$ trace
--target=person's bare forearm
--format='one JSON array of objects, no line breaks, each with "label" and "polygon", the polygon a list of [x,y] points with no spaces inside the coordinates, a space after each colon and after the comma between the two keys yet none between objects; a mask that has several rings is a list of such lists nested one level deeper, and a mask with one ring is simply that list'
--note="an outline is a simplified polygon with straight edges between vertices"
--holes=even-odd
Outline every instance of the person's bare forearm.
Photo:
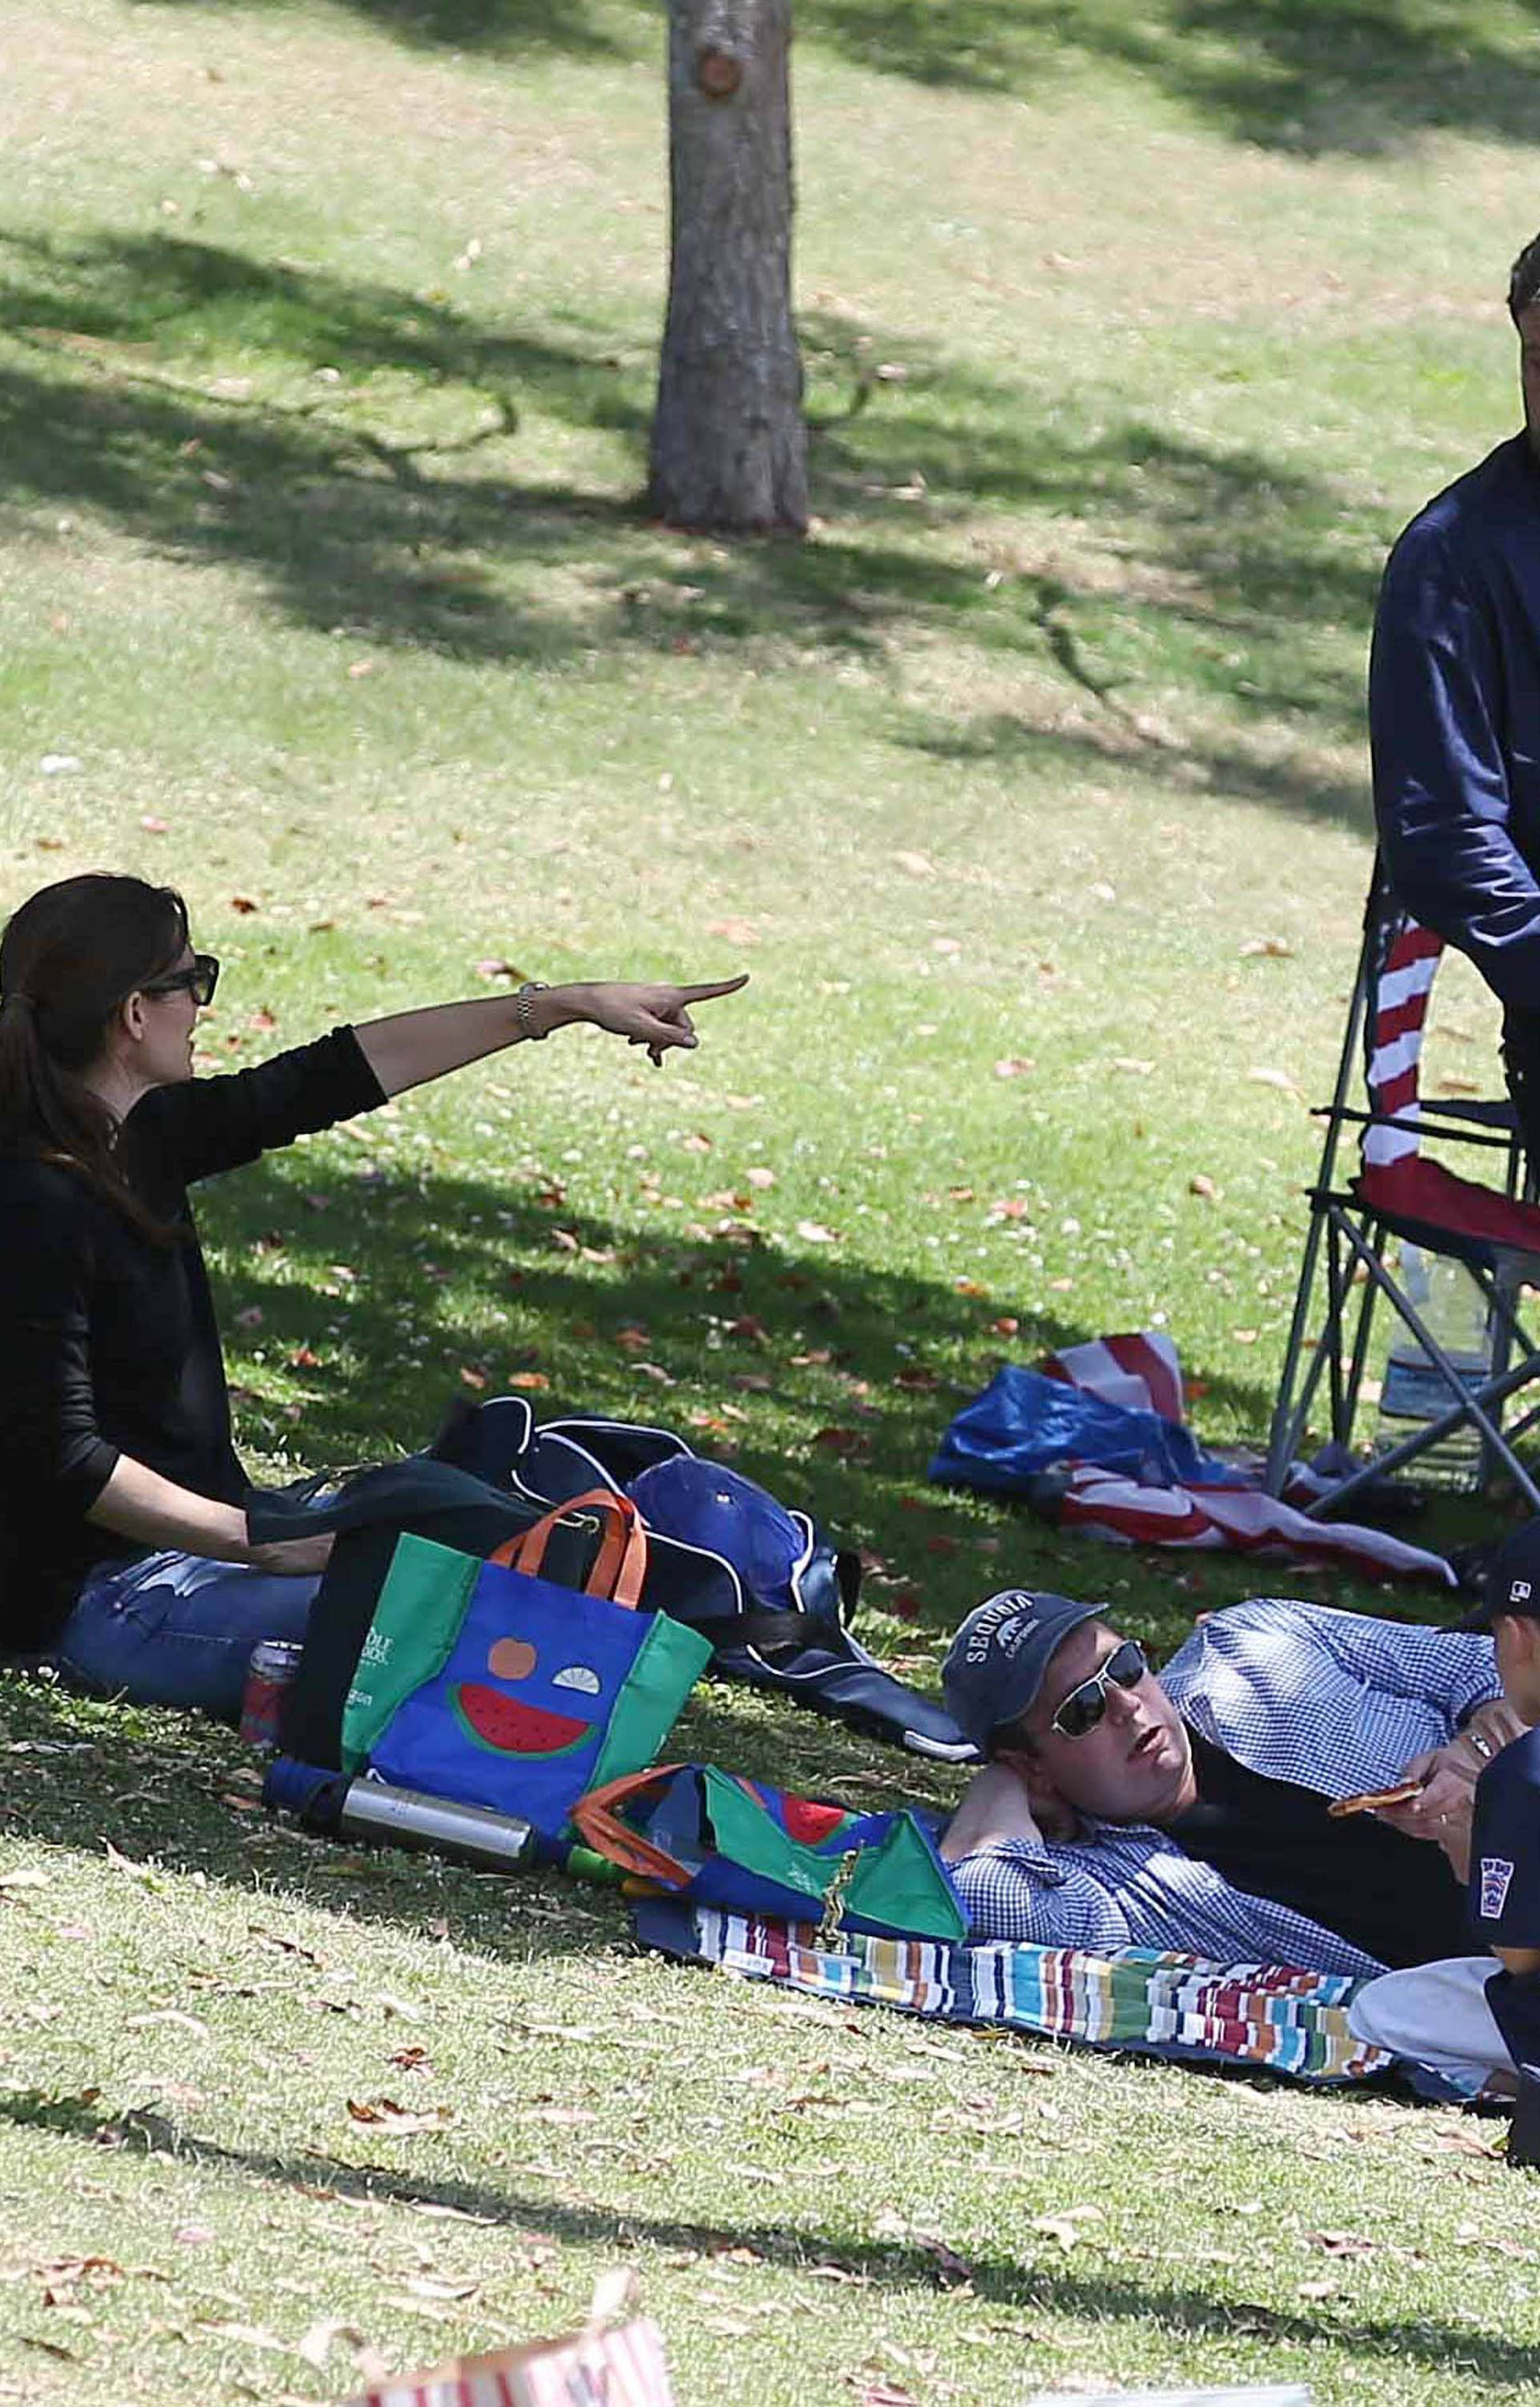
[{"label": "person's bare forearm", "polygon": [[586,1022],[644,1047],[657,1067],[672,1047],[693,1049],[697,1043],[690,1007],[735,993],[746,983],[746,974],[733,978],[691,985],[599,981],[530,989],[520,996],[503,996],[428,1007],[357,1026],[354,1033],[385,1093],[392,1096],[530,1037],[538,1039],[565,1025]]},{"label": "person's bare forearm", "polygon": [[199,1495],[167,1479],[130,1457],[122,1456],[85,1517],[92,1523],[145,1547],[176,1550],[243,1565],[252,1560],[245,1512],[241,1507]]},{"label": "person's bare forearm", "polygon": [[[391,1097],[524,1040],[515,996],[500,995],[412,1010],[357,1026],[354,1033],[383,1090]],[[550,987],[527,997],[526,1009],[533,1033],[538,1036],[586,1018],[581,986]]]},{"label": "person's bare forearm", "polygon": [[1038,1843],[1040,1836],[1023,1781],[1004,1764],[991,1762],[974,1776],[940,1843],[940,1854],[954,1862],[989,1844],[1007,1840]]}]

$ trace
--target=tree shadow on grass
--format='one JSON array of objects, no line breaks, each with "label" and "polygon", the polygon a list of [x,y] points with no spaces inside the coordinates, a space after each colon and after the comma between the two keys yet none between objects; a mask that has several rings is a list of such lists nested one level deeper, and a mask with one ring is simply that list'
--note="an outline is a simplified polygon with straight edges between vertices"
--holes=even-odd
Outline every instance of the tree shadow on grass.
[{"label": "tree shadow on grass", "polygon": [[[651,349],[585,321],[533,333],[478,323],[440,301],[162,234],[77,243],[13,237],[0,318],[10,359],[0,366],[0,505],[21,538],[35,512],[81,506],[169,560],[255,570],[276,607],[299,624],[472,662],[762,646],[841,651],[882,665],[894,631],[929,630],[1015,665],[1089,718],[1088,749],[1130,739],[1162,766],[1138,725],[1142,691],[1194,691],[1237,716],[1340,740],[1358,729],[1357,667],[1300,662],[1317,631],[1367,624],[1384,535],[1368,503],[1252,451],[1207,449],[1131,420],[1073,440],[1031,415],[1012,385],[950,361],[924,340],[814,314],[805,324],[818,387],[833,404],[814,425],[815,541],[730,545],[679,538],[644,523],[631,497],[516,477],[520,420],[531,411],[613,441],[641,487],[651,395]],[[1294,805],[1286,765],[1257,772],[1243,745],[1212,748],[1208,779]],[[902,385],[875,382],[872,359],[903,362]],[[209,377],[188,362],[240,363],[249,373]],[[1314,790],[1314,809],[1345,800]]]},{"label": "tree shadow on grass", "polygon": [[[491,2182],[409,2177],[393,2168],[307,2153],[302,2157],[261,2155],[201,2137],[158,2111],[110,2115],[85,2093],[68,2096],[22,2089],[0,2097],[0,2121],[100,2148],[199,2165],[315,2194],[320,2184],[345,2197],[409,2205],[434,2203],[522,2232],[603,2250],[647,2248],[711,2254],[736,2246],[789,2273],[832,2265],[861,2284],[892,2292],[945,2289],[958,2279],[922,2241],[869,2239],[812,2225],[695,2219],[529,2194]],[[1462,2323],[1306,2312],[1218,2300],[1197,2286],[1019,2263],[995,2244],[970,2250],[967,2272],[973,2297],[996,2308],[1034,2308],[1103,2325],[1131,2321],[1201,2341],[1264,2337],[1275,2345],[1341,2351],[1344,2360],[1366,2357],[1524,2387],[1534,2379],[1535,2350]]]},{"label": "tree shadow on grass", "polygon": [[1130,68],[1215,129],[1236,140],[1307,156],[1334,153],[1373,157],[1403,148],[1411,136],[1444,131],[1528,143],[1540,112],[1540,70],[1523,9],[1504,14],[1482,0],[1155,0],[1137,10],[1112,0],[800,0],[797,21],[802,38],[837,50],[866,67],[938,87],[1033,97],[1067,68]]},{"label": "tree shadow on grass", "polygon": [[[620,38],[615,11],[594,7],[591,0],[335,0],[369,24],[417,50],[446,49],[504,60],[543,53],[563,56],[586,64],[635,55],[634,45]],[[216,5],[230,8],[263,6],[273,14],[280,0],[216,0]],[[140,0],[141,7],[176,7],[181,0]],[[200,11],[206,11],[210,0],[195,0]]]},{"label": "tree shadow on grass", "polygon": [[[883,1270],[834,1256],[798,1259],[729,1217],[646,1229],[539,1199],[541,1188],[376,1171],[366,1189],[333,1184],[319,1214],[303,1201],[316,1174],[273,1159],[211,1190],[203,1207],[205,1229],[221,1242],[220,1309],[233,1349],[245,1442],[266,1450],[297,1446],[314,1465],[376,1460],[426,1443],[448,1397],[524,1382],[540,1418],[584,1411],[674,1429],[701,1454],[726,1460],[865,1551],[870,1563],[857,1626],[868,1644],[922,1687],[935,1687],[938,1644],[985,1594],[1016,1582],[1095,1597],[1134,1562],[1188,1583],[1170,1591],[1147,1575],[1137,1604],[1142,1634],[1167,1650],[1189,1633],[1196,1591],[1207,1607],[1288,1584],[1288,1575],[1236,1556],[1115,1555],[1002,1500],[929,1486],[925,1470],[947,1423],[1006,1359],[1027,1365],[1103,1332],[1067,1318],[1041,1297],[998,1280],[994,1295],[961,1295],[954,1279]],[[712,1737],[757,1746],[761,1714],[777,1748],[795,1742],[799,1776],[834,1786],[853,1760],[909,1779],[911,1759],[868,1751],[837,1727],[722,1688],[711,1703],[739,1718]],[[1184,1367],[1219,1409],[1260,1442],[1270,1419],[1271,1390],[1234,1364],[1194,1357]],[[1343,1601],[1415,1619],[1438,1611],[1438,1591],[1339,1584]],[[260,1333],[237,1330],[233,1314],[255,1303],[264,1315]],[[327,1267],[341,1260],[356,1275],[340,1297]],[[1018,1326],[1005,1340],[995,1327],[1004,1297]],[[787,1757],[771,1751],[761,1768],[785,1780]]]}]

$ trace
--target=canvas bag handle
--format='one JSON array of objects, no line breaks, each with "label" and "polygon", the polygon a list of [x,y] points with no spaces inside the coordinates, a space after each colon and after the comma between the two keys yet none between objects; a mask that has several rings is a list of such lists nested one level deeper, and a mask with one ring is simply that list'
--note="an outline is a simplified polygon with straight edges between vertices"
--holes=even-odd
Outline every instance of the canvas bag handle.
[{"label": "canvas bag handle", "polygon": [[672,1764],[651,1767],[604,1783],[584,1795],[572,1809],[570,1820],[583,1841],[594,1853],[631,1873],[676,1889],[685,1887],[690,1877],[690,1868],[630,1828],[615,1810],[627,1798],[652,1789],[689,1767]]},{"label": "canvas bag handle", "polygon": [[647,1565],[647,1539],[644,1526],[633,1500],[616,1491],[595,1488],[563,1503],[517,1536],[507,1540],[487,1558],[492,1563],[534,1576],[540,1575],[550,1541],[557,1529],[582,1512],[595,1512],[609,1517],[605,1534],[582,1592],[632,1609],[639,1605]]}]

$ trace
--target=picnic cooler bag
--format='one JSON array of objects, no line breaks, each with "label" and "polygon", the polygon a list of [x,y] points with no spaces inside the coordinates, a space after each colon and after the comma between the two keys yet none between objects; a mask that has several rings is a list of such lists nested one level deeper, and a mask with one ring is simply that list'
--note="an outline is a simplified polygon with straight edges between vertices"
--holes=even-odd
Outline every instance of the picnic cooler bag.
[{"label": "picnic cooler bag", "polygon": [[[629,1499],[594,1490],[547,1515],[485,1561],[409,1533],[398,1538],[342,1716],[342,1770],[368,1769],[388,1784],[518,1816],[554,1838],[583,1791],[651,1763],[711,1653],[707,1639],[663,1615],[637,1609],[646,1561],[646,1534]],[[586,1515],[600,1517],[606,1532],[581,1590],[541,1575],[555,1531]]]},{"label": "picnic cooler bag", "polygon": [[572,1824],[584,1844],[629,1873],[675,1894],[727,1910],[870,1932],[962,1943],[968,1937],[968,1919],[925,1826],[910,1811],[858,1814],[838,1804],[805,1799],[709,1765],[657,1766],[595,1786],[572,1809]]}]

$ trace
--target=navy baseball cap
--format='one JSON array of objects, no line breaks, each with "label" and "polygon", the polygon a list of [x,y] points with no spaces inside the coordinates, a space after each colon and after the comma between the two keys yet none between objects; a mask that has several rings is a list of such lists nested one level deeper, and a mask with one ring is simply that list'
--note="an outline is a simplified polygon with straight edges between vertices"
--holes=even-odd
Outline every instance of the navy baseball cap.
[{"label": "navy baseball cap", "polygon": [[732,1564],[756,1602],[791,1610],[797,1607],[796,1576],[809,1551],[808,1537],[783,1505],[766,1490],[734,1470],[689,1454],[667,1459],[645,1469],[630,1482],[629,1491],[648,1527],[681,1542],[713,1551]]},{"label": "navy baseball cap", "polygon": [[1024,1713],[1038,1698],[1050,1659],[1066,1638],[1082,1624],[1104,1617],[1109,1608],[1104,1603],[1080,1603],[1053,1593],[1014,1589],[999,1592],[974,1609],[958,1628],[942,1667],[943,1694],[948,1710],[962,1730],[984,1754],[993,1730]]},{"label": "navy baseball cap", "polygon": [[1499,1616],[1527,1617],[1540,1620],[1540,1519],[1535,1519],[1512,1533],[1496,1551],[1487,1571],[1481,1602],[1459,1622],[1448,1626],[1456,1631],[1490,1633],[1494,1620]]}]

